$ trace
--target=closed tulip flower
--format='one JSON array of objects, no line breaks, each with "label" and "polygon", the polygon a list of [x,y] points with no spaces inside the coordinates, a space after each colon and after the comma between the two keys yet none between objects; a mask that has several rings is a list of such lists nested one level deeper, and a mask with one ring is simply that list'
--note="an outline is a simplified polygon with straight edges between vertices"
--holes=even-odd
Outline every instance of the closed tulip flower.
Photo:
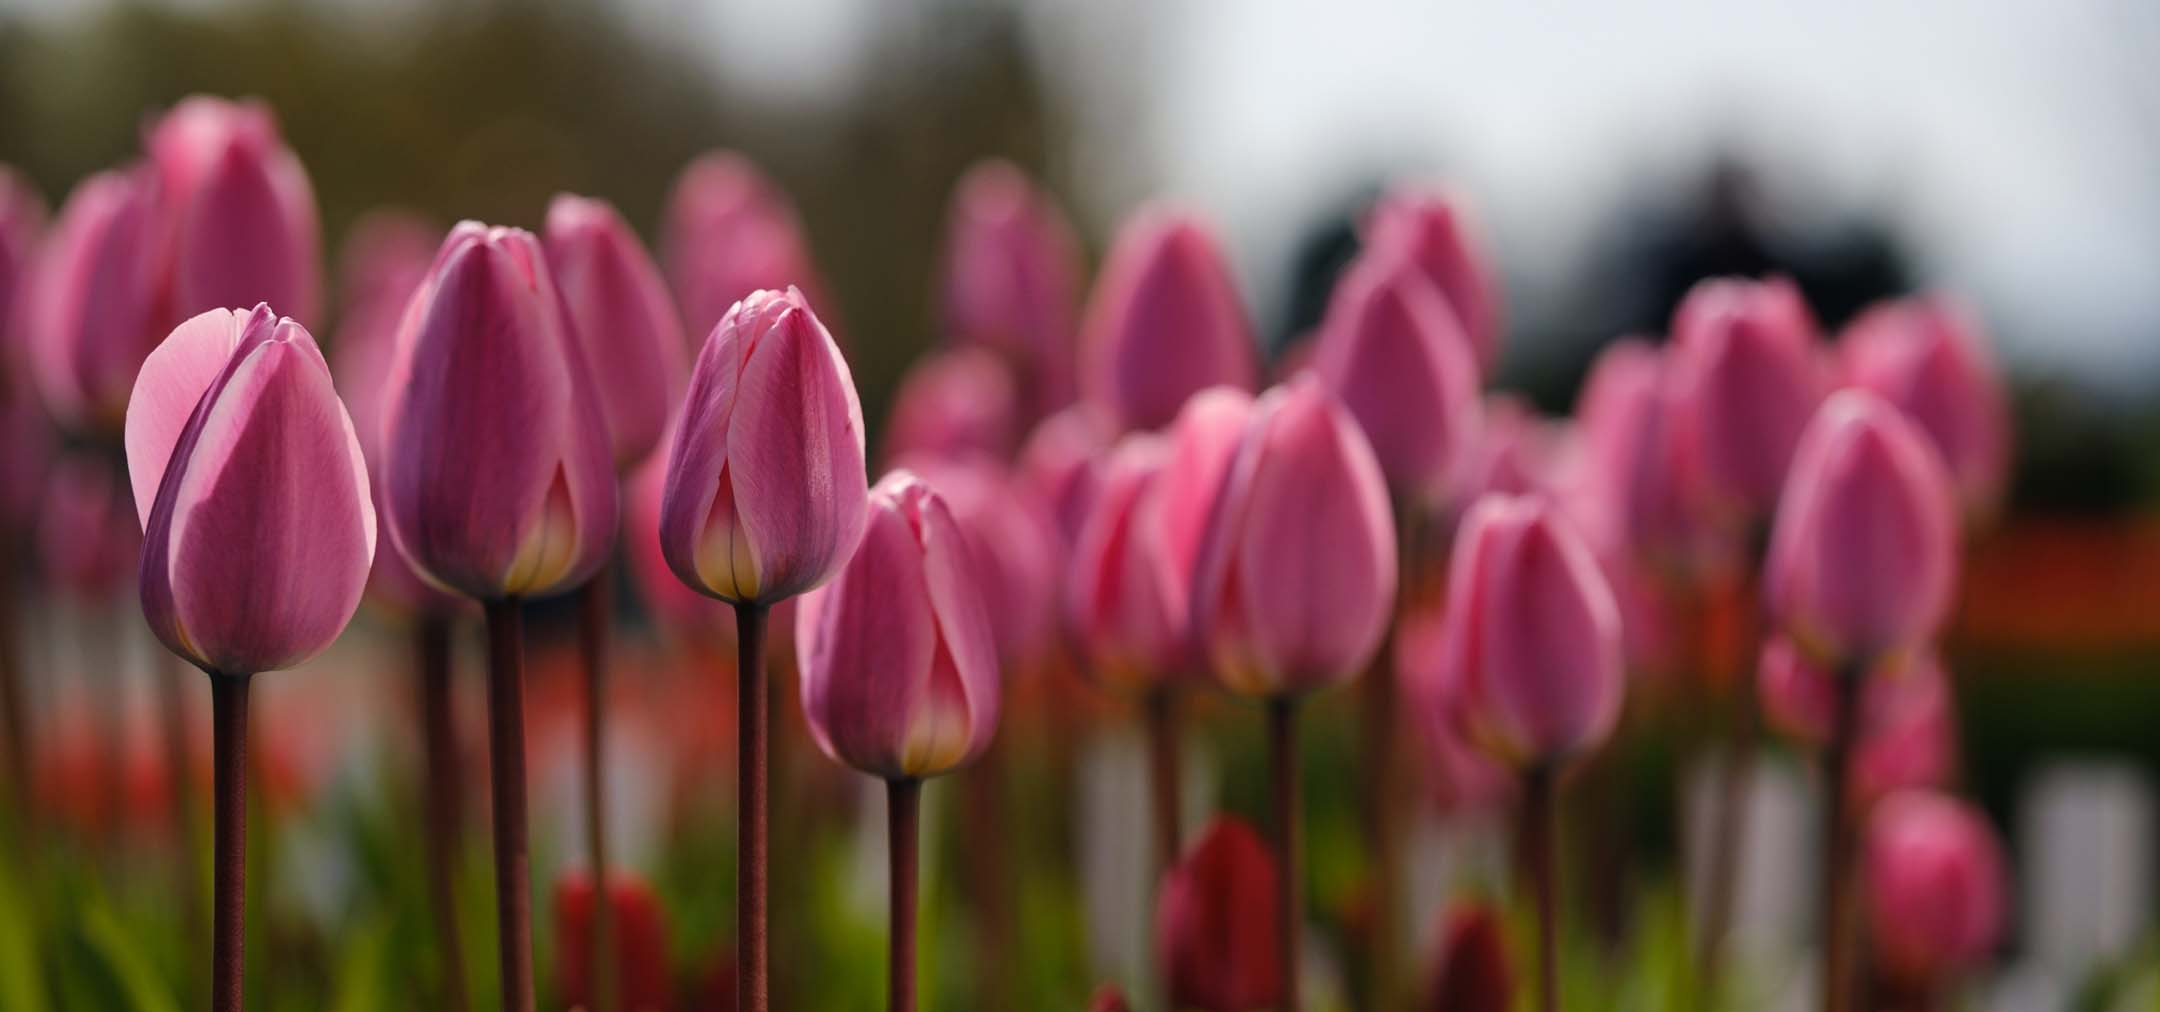
[{"label": "closed tulip flower", "polygon": [[862,535],[865,519],[864,440],[861,410],[846,361],[799,291],[755,293],[729,312],[709,338],[694,367],[684,416],[675,436],[663,500],[660,534],[663,551],[677,576],[699,592],[735,603],[767,603],[808,591],[829,579],[847,560]]},{"label": "closed tulip flower", "polygon": [[1158,894],[1156,912],[1157,959],[1168,980],[1171,1007],[1202,1012],[1252,1012],[1277,1005],[1287,984],[1275,945],[1282,915],[1278,902],[1278,868],[1265,843],[1249,826],[1233,818],[1218,817],[1166,878]]},{"label": "closed tulip flower", "polygon": [[1214,387],[1195,394],[1181,410],[1168,431],[1168,449],[1161,478],[1155,484],[1154,497],[1167,555],[1162,561],[1167,567],[1181,615],[1187,611],[1197,568],[1224,482],[1254,410],[1254,397],[1235,387]]},{"label": "closed tulip flower", "polygon": [[1802,431],[1827,391],[1827,379],[1819,359],[1817,326],[1798,289],[1786,280],[1711,279],[1692,289],[1676,311],[1671,334],[1682,398],[1692,416],[1688,423],[1709,488],[1722,510],[1746,525],[1766,521],[1775,505]]},{"label": "closed tulip flower", "polygon": [[884,459],[895,462],[905,457],[965,457],[979,454],[999,460],[1009,459],[1018,442],[1020,425],[1019,397],[1009,368],[993,354],[980,348],[960,348],[936,353],[910,367],[899,382],[884,440]]},{"label": "closed tulip flower", "polygon": [[1168,544],[1160,512],[1154,509],[1152,492],[1162,476],[1168,448],[1162,436],[1138,432],[1123,439],[1107,459],[1101,486],[1077,544],[1067,573],[1066,606],[1069,625],[1096,678],[1116,688],[1136,693],[1184,672],[1190,661],[1186,603],[1168,560]]},{"label": "closed tulip flower", "polygon": [[946,503],[969,544],[972,571],[992,626],[999,657],[1007,673],[1014,671],[1040,655],[1056,608],[1056,538],[1046,514],[1016,488],[1007,469],[982,455],[957,458],[933,458],[902,461],[902,466],[920,476]]},{"label": "closed tulip flower", "polygon": [[1031,419],[1072,401],[1075,323],[1082,273],[1078,244],[1065,217],[1048,195],[1038,190],[1017,167],[1002,161],[988,161],[971,168],[958,184],[949,210],[942,285],[943,316],[950,338],[996,350],[1021,372]]},{"label": "closed tulip flower", "polygon": [[144,145],[157,179],[157,201],[171,272],[171,319],[181,319],[212,308],[269,302],[301,321],[316,321],[320,302],[320,229],[313,191],[304,168],[280,136],[272,113],[264,103],[197,96],[182,100],[149,128]]},{"label": "closed tulip flower", "polygon": [[1516,986],[1512,960],[1509,953],[1506,926],[1498,910],[1487,902],[1467,901],[1452,905],[1443,917],[1438,952],[1422,1008],[1434,1012],[1507,1012],[1512,1008]]},{"label": "closed tulip flower", "polygon": [[2005,922],[2005,867],[1997,837],[1982,815],[1968,804],[1940,794],[1913,792],[1891,796],[1876,807],[1867,833],[1866,854],[1871,936],[1887,971],[1923,989],[1983,961],[1999,941]]},{"label": "closed tulip flower", "polygon": [[1445,681],[1448,650],[1446,609],[1437,601],[1415,605],[1400,618],[1396,632],[1395,662],[1403,699],[1422,749],[1419,780],[1440,810],[1451,815],[1475,815],[1502,812],[1516,789],[1512,772],[1466,740]]},{"label": "closed tulip flower", "polygon": [[1111,413],[1123,428],[1153,430],[1167,425],[1191,394],[1219,383],[1251,390],[1258,372],[1256,342],[1227,265],[1212,233],[1195,217],[1165,208],[1141,211],[1122,227],[1093,290],[1082,325],[1083,395]]},{"label": "closed tulip flower", "polygon": [[1461,502],[1471,502],[1491,492],[1516,495],[1555,491],[1563,484],[1573,435],[1565,423],[1540,416],[1534,407],[1517,394],[1497,393],[1485,396],[1476,438],[1470,445],[1455,480],[1454,497]]},{"label": "closed tulip flower", "polygon": [[1470,341],[1439,290],[1407,254],[1379,253],[1361,257],[1338,283],[1319,337],[1315,368],[1360,424],[1394,493],[1406,502],[1428,500],[1441,492],[1460,466],[1479,423],[1478,366]]},{"label": "closed tulip flower", "polygon": [[[620,873],[609,881],[606,898],[614,924],[612,969],[615,988],[607,1006],[625,1012],[664,1012],[673,1007],[666,919],[658,899],[642,880]],[[600,1008],[590,930],[600,900],[590,875],[572,872],[557,882],[555,894],[558,981],[557,996],[567,1008]]]},{"label": "closed tulip flower", "polygon": [[1766,596],[1774,620],[1814,659],[1831,666],[1871,663],[1884,655],[1921,646],[1933,638],[1947,615],[1956,578],[1957,516],[1949,476],[1925,435],[1899,411],[1869,393],[1849,389],[1830,397],[1807,428],[1779,506],[1766,573]]},{"label": "closed tulip flower", "polygon": [[1584,440],[1585,492],[1608,522],[1615,545],[1629,560],[1648,564],[1654,571],[1686,577],[1696,576],[1723,563],[1735,547],[1715,520],[1693,426],[1695,419],[1683,401],[1670,357],[1645,341],[1624,338],[1598,355],[1576,410]]},{"label": "closed tulip flower", "polygon": [[1966,514],[1985,520],[1999,504],[2010,467],[2010,412],[1999,369],[1973,317],[1961,307],[1946,298],[1930,297],[1885,302],[1863,313],[1843,332],[1840,347],[1846,382],[1875,392],[1910,416],[1933,440],[1952,476]]},{"label": "closed tulip flower", "polygon": [[1484,373],[1489,374],[1499,359],[1502,320],[1499,284],[1465,199],[1442,190],[1405,189],[1389,194],[1374,209],[1364,229],[1367,249],[1407,255],[1436,285],[1474,351],[1474,358]]},{"label": "closed tulip flower", "polygon": [[618,470],[631,469],[651,452],[667,429],[675,381],[684,361],[682,328],[663,278],[649,254],[610,203],[563,193],[550,203],[544,235],[548,262],[587,362]]},{"label": "closed tulip flower", "polygon": [[145,171],[102,172],[84,179],[69,196],[27,279],[22,316],[34,380],[48,411],[61,425],[104,437],[120,430],[133,380],[143,361],[162,336],[157,319],[161,312],[155,297],[159,287],[152,250],[152,185]]},{"label": "closed tulip flower", "polygon": [[1110,423],[1090,405],[1076,404],[1045,418],[1028,437],[1017,459],[1017,480],[1023,490],[1047,510],[1059,534],[1063,550],[1069,552],[1079,538],[1101,484],[1103,462],[1114,436]]},{"label": "closed tulip flower", "polygon": [[669,195],[662,238],[663,261],[680,307],[682,321],[692,340],[703,340],[732,306],[758,290],[798,288],[810,294],[810,303],[830,313],[797,213],[783,192],[748,159],[734,152],[718,151],[701,156],[683,170]]}]

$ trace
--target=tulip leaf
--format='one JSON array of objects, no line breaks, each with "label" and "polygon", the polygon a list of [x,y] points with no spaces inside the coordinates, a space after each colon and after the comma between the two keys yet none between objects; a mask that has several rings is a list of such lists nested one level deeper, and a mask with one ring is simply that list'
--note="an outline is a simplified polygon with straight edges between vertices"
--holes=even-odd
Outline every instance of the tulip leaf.
[{"label": "tulip leaf", "polygon": [[135,939],[105,905],[95,903],[84,910],[81,928],[83,936],[92,951],[104,963],[112,981],[117,984],[134,1012],[179,1012],[179,1006],[166,982],[159,977],[150,958]]},{"label": "tulip leaf", "polygon": [[388,959],[390,931],[387,920],[378,917],[349,933],[337,960],[336,988],[328,1008],[332,1012],[372,1012],[392,1007],[384,1001],[383,988],[384,968]]},{"label": "tulip leaf", "polygon": [[46,1008],[42,969],[37,953],[33,905],[24,898],[20,885],[10,873],[0,873],[0,1008],[39,1012]]}]

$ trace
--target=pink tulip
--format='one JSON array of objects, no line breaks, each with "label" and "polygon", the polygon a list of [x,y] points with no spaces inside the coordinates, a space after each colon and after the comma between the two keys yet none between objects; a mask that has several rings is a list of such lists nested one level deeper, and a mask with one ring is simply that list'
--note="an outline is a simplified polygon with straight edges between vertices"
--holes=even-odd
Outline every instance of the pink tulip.
[{"label": "pink tulip", "polygon": [[1198,634],[1221,682],[1233,691],[1254,696],[1290,696],[1343,680],[1362,670],[1378,646],[1394,607],[1397,572],[1395,530],[1379,465],[1348,412],[1310,375],[1269,391],[1256,404],[1226,477],[1197,566],[1192,608]]},{"label": "pink tulip", "polygon": [[120,429],[127,397],[138,369],[159,338],[158,279],[152,255],[152,185],[145,170],[104,172],[84,179],[69,196],[28,277],[22,314],[34,377],[47,409],[61,425],[102,435]]},{"label": "pink tulip", "polygon": [[915,472],[944,499],[969,545],[972,577],[982,594],[1003,668],[1010,673],[1040,655],[1056,609],[1056,536],[1044,511],[1018,490],[1004,466],[980,456],[902,461],[902,466]]},{"label": "pink tulip", "polygon": [[400,324],[384,416],[385,498],[393,542],[416,569],[438,584],[480,600],[538,597],[580,586],[597,570],[614,542],[617,520],[616,484],[605,429],[580,349],[566,327],[558,296],[537,240],[529,232],[465,222],[453,229]]},{"label": "pink tulip", "polygon": [[1468,445],[1450,497],[1467,503],[1490,493],[1517,495],[1555,491],[1563,482],[1570,434],[1563,424],[1539,416],[1535,408],[1518,394],[1496,393],[1485,396],[1475,439]]},{"label": "pink tulip", "polygon": [[1353,264],[1336,287],[1319,338],[1315,368],[1360,424],[1395,495],[1408,501],[1429,500],[1442,492],[1471,446],[1479,420],[1478,364],[1471,345],[1441,291],[1406,252],[1368,254]]},{"label": "pink tulip", "polygon": [[149,127],[143,143],[157,179],[157,203],[165,260],[171,273],[168,318],[177,321],[210,309],[269,302],[301,321],[317,321],[320,298],[320,229],[313,191],[303,166],[281,138],[271,111],[261,102],[194,96],[181,101]]},{"label": "pink tulip", "polygon": [[672,445],[659,534],[666,558],[680,579],[703,594],[738,603],[768,603],[803,593],[825,582],[845,564],[864,530],[866,484],[861,410],[847,362],[799,291],[762,291],[742,300],[717,326],[696,360],[684,413]]},{"label": "pink tulip", "polygon": [[2010,467],[2010,412],[1999,369],[1973,316],[1948,298],[1932,297],[1885,302],[1867,311],[1846,328],[1840,343],[1846,382],[1873,391],[1905,412],[1931,437],[1949,469],[1967,514],[1985,519],[1999,503]]},{"label": "pink tulip", "polygon": [[[1955,770],[1957,745],[1949,681],[1934,650],[1880,664],[1863,682],[1859,704],[1859,737],[1849,779],[1854,796],[1864,801],[1901,789],[1941,786]],[[1759,699],[1768,722],[1782,733],[1810,747],[1820,747],[1827,741],[1836,703],[1834,674],[1809,661],[1790,640],[1779,636],[1764,647],[1758,669]]]},{"label": "pink tulip", "polygon": [[640,599],[668,633],[715,645],[733,643],[734,625],[721,604],[683,584],[668,563],[660,541],[661,506],[666,486],[667,462],[661,455],[653,455],[629,478],[624,487],[624,543],[627,568]]},{"label": "pink tulip", "polygon": [[1042,504],[1052,518],[1066,552],[1077,542],[1101,485],[1102,462],[1113,436],[1111,424],[1089,405],[1077,404],[1044,419],[1030,434],[1019,455],[1016,479],[1024,492]]},{"label": "pink tulip", "polygon": [[358,606],[376,546],[376,517],[361,449],[319,350],[306,329],[260,305],[251,312],[212,309],[181,325],[146,359],[130,398],[125,434],[130,479],[145,533],[140,579],[144,611],[154,632],[171,650],[208,672],[241,675],[293,667],[322,650],[339,634]]},{"label": "pink tulip", "polygon": [[796,625],[804,713],[818,746],[832,759],[885,780],[916,780],[945,773],[979,756],[993,738],[999,710],[999,674],[994,635],[971,565],[965,536],[939,494],[908,471],[894,471],[871,490],[861,546],[830,584],[804,597]]},{"label": "pink tulip", "polygon": [[1152,492],[1164,542],[1164,555],[1158,562],[1167,566],[1180,614],[1186,612],[1201,555],[1223,486],[1254,409],[1254,398],[1234,387],[1213,387],[1195,394],[1178,414],[1168,431],[1169,445],[1163,471]]},{"label": "pink tulip", "polygon": [[1168,872],[1158,894],[1156,912],[1157,960],[1167,978],[1171,1007],[1209,1012],[1252,1012],[1273,1007],[1282,997],[1285,976],[1276,945],[1281,917],[1276,860],[1258,834],[1238,819],[1218,816],[1180,862]]},{"label": "pink tulip", "polygon": [[1056,204],[1012,164],[993,160],[972,167],[956,187],[948,217],[942,293],[945,326],[953,339],[996,350],[1018,368],[1027,390],[1031,417],[1065,406],[1072,399],[1075,321],[1082,274],[1078,244],[1071,227]]},{"label": "pink tulip", "polygon": [[1012,455],[1019,437],[1020,408],[1013,378],[1005,363],[981,348],[959,348],[934,353],[906,370],[895,395],[885,437],[884,458],[891,461],[907,457],[962,457],[979,454],[1003,461]]},{"label": "pink tulip", "polygon": [[1169,447],[1162,436],[1137,432],[1123,439],[1108,458],[1098,494],[1077,542],[1067,575],[1065,596],[1068,625],[1096,677],[1114,687],[1136,693],[1161,680],[1186,674],[1192,660],[1186,617],[1187,603],[1171,566],[1165,564],[1170,552],[1160,512],[1154,508],[1153,491],[1163,473]]},{"label": "pink tulip", "polygon": [[797,213],[785,195],[746,158],[733,152],[715,151],[693,161],[676,180],[668,201],[663,238],[663,259],[681,311],[681,320],[693,341],[707,336],[734,304],[763,289],[780,290],[796,287],[810,294],[810,303],[830,313]]},{"label": "pink tulip", "polygon": [[1812,657],[1830,666],[1861,663],[1920,646],[1934,638],[1950,608],[1957,564],[1957,515],[1948,474],[1924,434],[1905,416],[1870,393],[1850,389],[1833,395],[1808,425],[1780,503],[1766,571],[1766,596],[1773,620]]},{"label": "pink tulip", "polygon": [[550,203],[544,235],[548,262],[588,366],[618,470],[629,470],[649,455],[666,431],[677,378],[683,370],[683,332],[666,285],[650,255],[608,202],[562,193]]},{"label": "pink tulip", "polygon": [[42,489],[43,508],[35,538],[45,582],[83,602],[98,605],[107,603],[134,569],[140,553],[141,527],[129,523],[127,494],[112,464],[100,454],[71,454],[60,457]]},{"label": "pink tulip", "polygon": [[1444,915],[1440,934],[1438,956],[1434,963],[1422,1010],[1433,1012],[1506,1012],[1515,1006],[1516,978],[1508,947],[1508,929],[1499,910],[1488,902],[1462,901],[1451,905]]},{"label": "pink tulip", "polygon": [[1091,296],[1082,327],[1083,395],[1109,411],[1125,429],[1153,430],[1168,424],[1192,393],[1220,383],[1250,390],[1257,379],[1257,345],[1228,268],[1210,230],[1195,217],[1158,207],[1140,212],[1122,227]]},{"label": "pink tulip", "polygon": [[1770,517],[1802,431],[1826,392],[1827,380],[1819,359],[1817,326],[1798,289],[1786,280],[1711,279],[1696,285],[1676,311],[1671,334],[1680,395],[1692,417],[1685,423],[1696,441],[1707,485],[1722,510],[1745,523],[1759,523]]},{"label": "pink tulip", "polygon": [[1516,792],[1516,782],[1510,771],[1465,740],[1445,683],[1448,650],[1446,609],[1437,602],[1413,606],[1398,622],[1394,650],[1398,680],[1415,739],[1423,746],[1419,780],[1442,812],[1451,815],[1488,814],[1503,811]]},{"label": "pink tulip", "polygon": [[1583,431],[1586,493],[1609,524],[1618,554],[1663,573],[1694,577],[1722,563],[1735,546],[1715,522],[1693,423],[1697,421],[1684,403],[1671,357],[1643,341],[1625,338],[1608,346],[1597,358],[1578,403],[1577,414]]},{"label": "pink tulip", "polygon": [[1865,847],[1871,936],[1887,971],[1916,983],[1930,983],[1982,962],[1996,946],[2006,921],[2005,866],[1996,834],[1979,811],[1951,797],[1925,792],[1909,792],[1887,798],[1876,807],[1868,828]]},{"label": "pink tulip", "polygon": [[1619,715],[1625,686],[1619,609],[1611,587],[1583,539],[1548,500],[1494,496],[1475,503],[1457,535],[1449,574],[1443,684],[1460,726],[1474,743],[1511,765],[1527,769],[1560,763],[1597,747],[1610,735]]},{"label": "pink tulip", "polygon": [[1499,284],[1467,204],[1460,196],[1439,190],[1402,189],[1389,195],[1376,206],[1364,228],[1367,249],[1406,255],[1419,266],[1441,292],[1474,351],[1474,358],[1484,373],[1490,374],[1499,358],[1502,327]]}]

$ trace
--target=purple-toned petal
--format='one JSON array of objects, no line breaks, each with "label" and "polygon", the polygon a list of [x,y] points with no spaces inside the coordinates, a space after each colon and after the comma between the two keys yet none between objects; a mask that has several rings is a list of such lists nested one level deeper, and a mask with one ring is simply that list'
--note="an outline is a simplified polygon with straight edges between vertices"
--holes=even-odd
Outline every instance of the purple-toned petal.
[{"label": "purple-toned petal", "polygon": [[855,559],[824,587],[807,595],[798,619],[799,649],[804,671],[801,688],[805,715],[828,754],[849,766],[886,777],[905,776],[904,749],[914,712],[926,695],[939,646],[937,626],[927,592],[923,553],[907,519],[893,509],[872,510]]},{"label": "purple-toned petal", "polygon": [[176,445],[203,396],[227,366],[250,314],[215,308],[181,323],[145,360],[129,400],[124,436],[133,495],[140,522],[147,528],[150,513]]}]

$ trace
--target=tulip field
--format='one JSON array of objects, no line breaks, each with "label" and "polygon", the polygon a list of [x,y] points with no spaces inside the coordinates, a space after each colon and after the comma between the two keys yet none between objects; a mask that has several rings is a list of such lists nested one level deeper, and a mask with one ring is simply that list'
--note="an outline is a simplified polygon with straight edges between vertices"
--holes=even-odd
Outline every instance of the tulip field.
[{"label": "tulip field", "polygon": [[[1969,785],[1951,631],[1976,605],[1967,572],[2003,529],[2017,439],[2008,384],[1981,314],[1955,291],[1897,294],[1831,325],[1800,283],[1778,274],[1697,278],[1659,334],[1605,334],[1569,411],[1545,412],[1499,379],[1511,304],[1473,201],[1444,179],[1397,178],[1362,211],[1316,328],[1266,349],[1216,224],[1186,203],[1148,200],[1091,238],[1031,172],[993,158],[954,178],[932,285],[940,340],[909,363],[883,416],[866,418],[857,374],[886,321],[847,315],[787,192],[746,155],[717,150],[681,167],[659,222],[628,221],[611,195],[560,194],[518,223],[439,221],[385,206],[326,236],[308,160],[267,102],[195,95],[150,115],[135,156],[47,198],[0,165],[0,577],[0,1012],[958,1010],[1637,1012],[2009,1008],[2026,854]],[[2144,945],[2071,985],[2096,1010],[2150,995],[2160,960]]]}]

